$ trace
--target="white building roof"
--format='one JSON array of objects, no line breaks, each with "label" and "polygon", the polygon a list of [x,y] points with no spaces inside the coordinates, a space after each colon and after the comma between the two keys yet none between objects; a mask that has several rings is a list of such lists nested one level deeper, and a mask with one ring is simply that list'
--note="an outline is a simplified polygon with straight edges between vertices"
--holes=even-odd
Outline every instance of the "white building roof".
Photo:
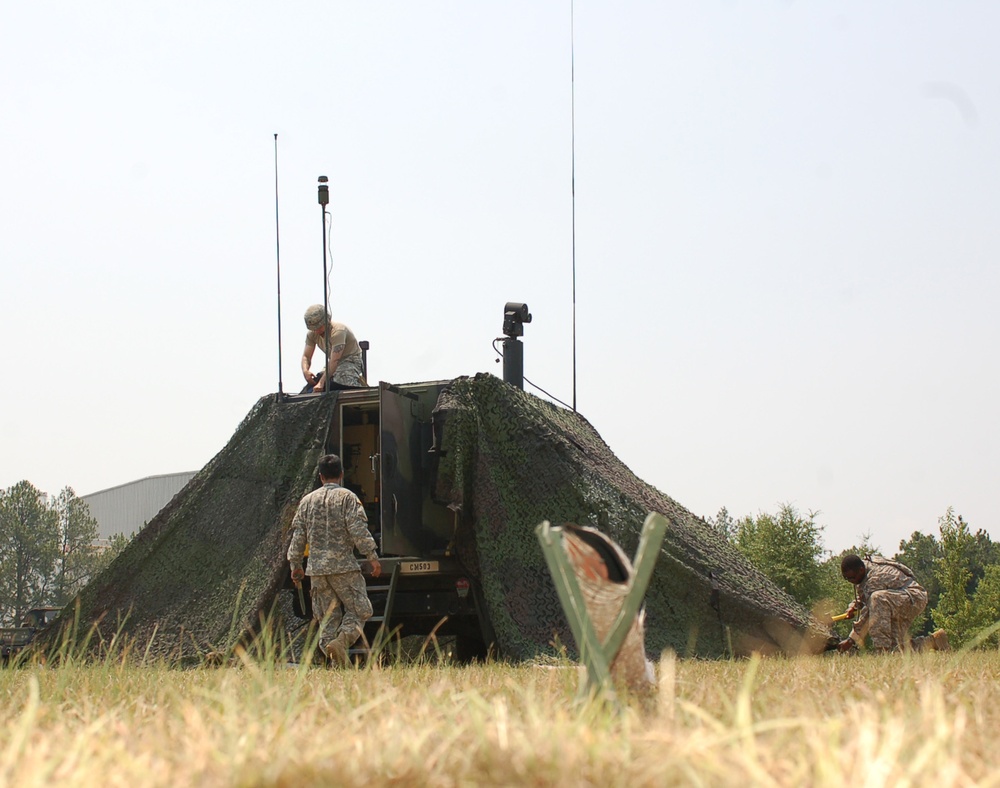
[{"label": "white building roof", "polygon": [[158,513],[195,475],[195,471],[152,476],[119,485],[79,497],[89,505],[91,515],[98,521],[99,539],[107,539],[118,533],[130,536],[136,533]]}]

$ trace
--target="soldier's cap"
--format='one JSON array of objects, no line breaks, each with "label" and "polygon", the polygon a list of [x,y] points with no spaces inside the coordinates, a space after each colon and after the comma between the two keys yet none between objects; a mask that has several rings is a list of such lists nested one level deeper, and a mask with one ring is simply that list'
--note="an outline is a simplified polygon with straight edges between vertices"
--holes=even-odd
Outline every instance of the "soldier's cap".
[{"label": "soldier's cap", "polygon": [[315,304],[308,307],[304,315],[304,320],[307,328],[311,330],[315,330],[322,326],[324,322],[324,314],[328,322],[330,318],[329,314],[325,312],[323,305],[319,304]]}]

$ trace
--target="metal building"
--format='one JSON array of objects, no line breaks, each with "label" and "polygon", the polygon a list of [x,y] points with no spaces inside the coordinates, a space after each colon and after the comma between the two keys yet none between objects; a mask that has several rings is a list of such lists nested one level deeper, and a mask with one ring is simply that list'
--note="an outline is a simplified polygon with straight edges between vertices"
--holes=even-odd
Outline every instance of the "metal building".
[{"label": "metal building", "polygon": [[134,535],[160,511],[195,475],[195,471],[152,476],[79,497],[88,504],[91,514],[98,522],[98,539],[109,540],[114,534]]}]

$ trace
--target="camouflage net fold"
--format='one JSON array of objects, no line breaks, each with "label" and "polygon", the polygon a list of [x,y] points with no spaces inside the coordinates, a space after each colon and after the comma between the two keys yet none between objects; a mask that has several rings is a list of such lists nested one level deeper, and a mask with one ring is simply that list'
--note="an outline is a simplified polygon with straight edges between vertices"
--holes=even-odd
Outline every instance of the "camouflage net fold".
[{"label": "camouflage net fold", "polygon": [[[299,499],[315,486],[316,461],[322,451],[336,399],[335,395],[279,404],[272,394],[259,399],[226,446],[148,523],[109,567],[80,593],[78,635],[97,623],[98,635],[90,645],[95,649],[119,633],[152,655],[176,659],[195,658],[209,651],[228,651],[245,632],[257,628],[260,616],[271,611],[287,567],[283,554],[288,538],[286,534]],[[59,620],[66,627],[73,612],[68,610]]]},{"label": "camouflage net fold", "polygon": [[[634,556],[645,517],[651,510],[663,514],[671,523],[646,597],[646,645],[653,656],[668,647],[681,655],[715,657],[760,651],[793,653],[821,651],[828,637],[808,612],[754,568],[717,531],[668,496],[636,477],[614,454],[584,417],[517,390],[492,375],[456,379],[439,400],[437,416],[445,421],[437,495],[463,511],[464,534],[458,549],[480,580],[501,651],[510,657],[524,659],[551,651],[559,643],[575,654],[575,647],[534,531],[544,519],[557,526],[567,522],[595,527],[614,539],[629,556]],[[716,610],[711,573],[717,578]]]}]

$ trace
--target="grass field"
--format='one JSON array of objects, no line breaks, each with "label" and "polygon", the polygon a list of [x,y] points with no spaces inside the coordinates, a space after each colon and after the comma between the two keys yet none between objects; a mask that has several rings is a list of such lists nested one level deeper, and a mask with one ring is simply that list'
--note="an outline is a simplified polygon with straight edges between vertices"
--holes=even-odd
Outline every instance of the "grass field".
[{"label": "grass field", "polygon": [[227,667],[184,669],[135,665],[126,660],[48,667],[29,665],[1,671],[3,732],[0,742],[0,785],[235,785],[239,786],[408,785],[855,785],[875,786],[1000,784],[1000,652],[901,654],[707,662],[664,657],[659,664],[660,690],[651,707],[633,701],[617,714],[600,703],[576,703],[578,676],[574,666],[489,664],[466,667],[428,664],[336,670],[243,660]]}]

